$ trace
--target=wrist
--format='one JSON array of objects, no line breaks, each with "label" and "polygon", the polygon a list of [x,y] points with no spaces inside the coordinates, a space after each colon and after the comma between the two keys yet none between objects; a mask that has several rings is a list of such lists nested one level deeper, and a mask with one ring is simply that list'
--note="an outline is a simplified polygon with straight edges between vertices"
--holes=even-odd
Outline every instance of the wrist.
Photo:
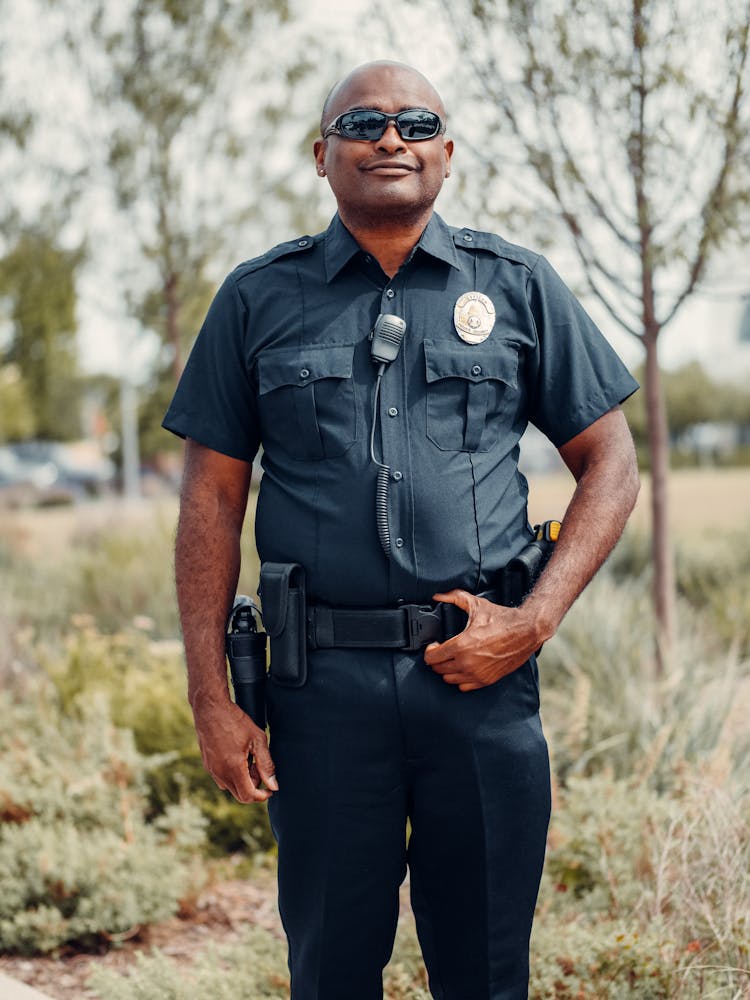
[{"label": "wrist", "polygon": [[550,640],[556,633],[562,619],[563,615],[550,601],[537,597],[532,593],[521,606],[520,610],[522,610],[528,618],[531,629],[539,646]]},{"label": "wrist", "polygon": [[211,713],[223,710],[233,703],[229,693],[228,685],[226,681],[222,684],[221,680],[208,684],[204,680],[194,685],[188,684],[188,701],[192,710],[194,717],[200,714]]}]

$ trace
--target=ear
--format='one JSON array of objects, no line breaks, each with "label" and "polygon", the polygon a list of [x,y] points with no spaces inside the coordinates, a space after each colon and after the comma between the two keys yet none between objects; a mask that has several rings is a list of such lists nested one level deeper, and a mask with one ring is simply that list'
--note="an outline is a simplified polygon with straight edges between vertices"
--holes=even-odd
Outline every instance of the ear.
[{"label": "ear", "polygon": [[325,155],[327,148],[327,141],[323,139],[316,139],[313,145],[313,150],[318,174],[321,176],[325,176]]},{"label": "ear", "polygon": [[452,140],[446,140],[444,144],[445,170],[444,175],[446,178],[450,176],[451,168],[451,163],[454,145]]}]

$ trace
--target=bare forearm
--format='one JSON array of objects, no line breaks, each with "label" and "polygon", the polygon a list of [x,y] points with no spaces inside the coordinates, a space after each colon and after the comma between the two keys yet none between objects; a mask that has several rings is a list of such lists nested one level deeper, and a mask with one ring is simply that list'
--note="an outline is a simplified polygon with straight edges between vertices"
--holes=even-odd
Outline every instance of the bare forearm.
[{"label": "bare forearm", "polygon": [[188,668],[188,695],[194,710],[197,702],[228,700],[224,646],[226,620],[236,588],[240,566],[240,538],[245,509],[246,491],[226,491],[207,484],[195,456],[189,450],[177,534],[175,560],[177,594]]},{"label": "bare forearm", "polygon": [[639,480],[635,455],[629,437],[623,436],[610,448],[583,465],[577,477],[577,486],[564,517],[562,528],[553,556],[524,606],[526,611],[537,617],[544,640],[553,635],[567,611],[603,563],[620,537],[638,496]]}]

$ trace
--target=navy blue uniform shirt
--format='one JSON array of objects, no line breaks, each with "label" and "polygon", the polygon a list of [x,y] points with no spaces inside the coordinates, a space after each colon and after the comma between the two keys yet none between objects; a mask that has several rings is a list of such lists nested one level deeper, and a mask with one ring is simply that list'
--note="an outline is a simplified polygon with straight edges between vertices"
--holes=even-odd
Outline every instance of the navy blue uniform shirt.
[{"label": "navy blue uniform shirt", "polygon": [[[326,232],[283,244],[233,270],[211,305],[164,421],[165,428],[239,460],[252,461],[261,445],[263,470],[255,526],[261,560],[300,562],[306,569],[309,596],[339,605],[386,606],[399,601],[428,601],[435,591],[459,587],[475,592],[491,586],[494,575],[531,537],[526,514],[527,484],[517,467],[519,440],[531,421],[559,448],[638,388],[632,377],[570,291],[543,257],[486,233],[449,227],[434,214],[410,257],[390,280],[335,216]],[[396,314],[408,326],[398,357],[385,371],[380,396],[375,455],[392,469],[389,510],[392,557],[387,560],[379,545],[375,517],[376,468],[369,455],[376,367],[371,360],[369,334],[379,313]],[[458,337],[453,310],[458,297],[474,290],[490,297],[496,313],[495,325],[485,342],[471,345]]]}]

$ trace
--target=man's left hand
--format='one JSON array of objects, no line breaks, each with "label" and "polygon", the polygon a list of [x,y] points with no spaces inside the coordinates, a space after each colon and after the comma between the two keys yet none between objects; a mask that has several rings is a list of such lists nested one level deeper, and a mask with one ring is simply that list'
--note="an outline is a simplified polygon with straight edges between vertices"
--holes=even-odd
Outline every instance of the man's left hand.
[{"label": "man's left hand", "polygon": [[462,590],[457,590],[433,595],[433,600],[454,604],[467,612],[469,621],[462,633],[442,643],[431,643],[425,648],[424,661],[448,683],[457,685],[460,691],[468,692],[489,685],[517,669],[541,646],[548,636],[542,635],[535,617],[522,607],[512,608],[500,606]]}]

